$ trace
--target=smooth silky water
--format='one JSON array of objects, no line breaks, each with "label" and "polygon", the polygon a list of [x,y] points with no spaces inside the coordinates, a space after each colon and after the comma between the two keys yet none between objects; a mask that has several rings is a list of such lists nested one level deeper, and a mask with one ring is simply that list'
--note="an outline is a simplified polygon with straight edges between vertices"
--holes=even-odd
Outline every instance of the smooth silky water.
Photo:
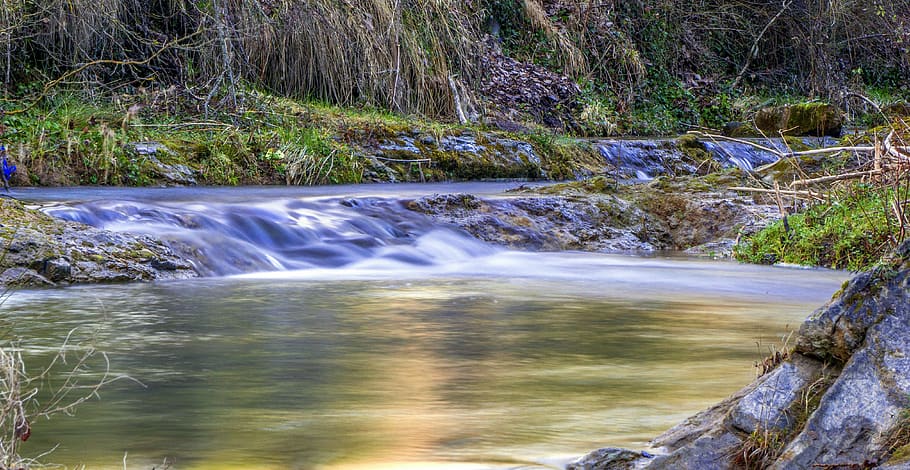
[{"label": "smooth silky water", "polygon": [[[749,266],[726,262],[577,253],[526,253],[495,249],[407,211],[397,198],[370,187],[371,195],[251,191],[244,202],[208,192],[201,202],[188,190],[163,200],[138,191],[84,197],[86,193],[29,193],[33,200],[60,202],[45,208],[49,213],[106,227],[144,231],[177,240],[211,256],[221,246],[253,256],[272,266],[239,272],[213,260],[202,265],[213,277],[185,281],[14,291],[2,306],[10,337],[20,337],[31,370],[38,370],[70,333],[70,362],[83,346],[107,352],[111,373],[131,376],[103,387],[99,399],[83,403],[74,415],[36,421],[24,452],[32,457],[58,446],[40,460],[80,468],[161,468],[165,460],[174,468],[325,468],[560,468],[574,457],[604,445],[645,448],[648,439],[748,383],[757,374],[753,366],[841,285],[846,273]],[[253,208],[258,229],[229,216]],[[88,375],[101,373],[105,362],[97,355]],[[264,253],[246,253],[259,245]]]}]

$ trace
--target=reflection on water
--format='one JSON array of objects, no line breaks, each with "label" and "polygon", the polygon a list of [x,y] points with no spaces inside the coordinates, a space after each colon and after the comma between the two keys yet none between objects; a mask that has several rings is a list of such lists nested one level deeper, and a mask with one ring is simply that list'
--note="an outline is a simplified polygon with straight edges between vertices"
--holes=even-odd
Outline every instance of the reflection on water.
[{"label": "reflection on water", "polygon": [[[126,372],[146,386],[120,381],[102,390],[101,399],[82,406],[74,417],[59,416],[36,423],[25,450],[34,456],[60,442],[60,447],[44,461],[93,468],[122,468],[125,453],[129,468],[150,468],[167,460],[177,468],[558,468],[573,456],[606,444],[641,448],[649,438],[750,381],[761,345],[772,344],[833,293],[845,276],[840,273],[741,267],[734,264],[649,261],[593,255],[505,254],[523,257],[524,270],[481,275],[470,271],[425,273],[391,279],[354,270],[329,280],[302,274],[260,279],[227,278],[168,283],[16,292],[3,306],[7,320],[36,357],[41,348],[55,346],[75,327],[77,340],[90,341],[109,354],[115,372]],[[684,294],[693,281],[706,288],[697,296]]]}]

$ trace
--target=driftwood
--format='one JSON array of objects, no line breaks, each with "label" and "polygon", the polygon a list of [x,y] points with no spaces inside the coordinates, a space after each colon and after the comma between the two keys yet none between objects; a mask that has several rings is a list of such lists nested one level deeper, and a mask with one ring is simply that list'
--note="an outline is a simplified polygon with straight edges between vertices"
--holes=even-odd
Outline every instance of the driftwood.
[{"label": "driftwood", "polygon": [[[702,132],[690,132],[698,137],[736,142],[748,145],[778,156],[777,162],[769,164],[757,169],[759,173],[785,158],[809,155],[821,155],[842,152],[854,152],[869,153],[873,155],[873,169],[812,178],[805,178],[796,180],[790,183],[788,188],[782,190],[776,181],[773,189],[765,187],[732,187],[727,189],[732,191],[758,193],[775,195],[778,201],[778,205],[782,206],[781,196],[814,201],[821,201],[826,200],[821,193],[807,189],[798,189],[820,184],[870,177],[880,177],[889,171],[910,165],[910,146],[894,145],[895,131],[892,130],[882,142],[877,141],[871,146],[843,146],[809,150],[805,151],[785,152],[752,141]],[[899,204],[892,208],[899,220],[907,220]]]},{"label": "driftwood", "polygon": [[834,153],[846,151],[865,152],[874,152],[874,146],[847,146],[831,147],[801,151],[794,151],[784,152],[752,141],[715,134],[707,133],[696,131],[689,132],[698,137],[702,137],[717,140],[725,140],[744,144],[775,155],[782,159],[791,157]]},{"label": "driftwood", "polygon": [[794,197],[803,199],[818,200],[825,200],[819,194],[809,191],[785,190],[748,187],[730,187],[728,190],[742,192],[750,192],[768,194],[773,194],[783,196]]},{"label": "driftwood", "polygon": [[[775,155],[781,158],[786,158],[799,156],[818,155],[848,151],[868,153],[874,153],[876,150],[876,146],[846,146],[830,147],[801,151],[794,151],[784,152],[749,140],[708,133],[697,131],[690,131],[689,133],[698,137],[706,138],[714,140],[722,140],[741,143]],[[888,134],[883,145],[883,152],[899,159],[910,161],[910,146],[897,146],[893,144],[894,130]]]}]

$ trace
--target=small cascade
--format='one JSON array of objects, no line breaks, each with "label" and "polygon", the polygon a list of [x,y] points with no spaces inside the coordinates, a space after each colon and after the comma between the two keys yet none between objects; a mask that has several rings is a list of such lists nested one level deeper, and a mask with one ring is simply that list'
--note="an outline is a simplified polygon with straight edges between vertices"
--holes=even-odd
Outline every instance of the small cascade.
[{"label": "small cascade", "polygon": [[[705,149],[710,152],[714,158],[716,160],[726,167],[737,167],[745,171],[751,171],[760,166],[767,164],[772,163],[779,158],[773,153],[762,150],[754,146],[744,143],[725,141],[704,141]],[[786,151],[779,139],[776,140],[764,141],[760,144],[779,151]]]},{"label": "small cascade", "polygon": [[[597,142],[597,147],[605,162],[619,171],[621,177],[640,180],[649,180],[656,176],[670,173],[670,167],[683,163],[681,157],[673,141],[665,139],[647,140],[625,140],[617,139]],[[695,172],[695,167],[685,169],[689,172]]]},{"label": "small cascade", "polygon": [[[697,169],[678,146],[674,139],[614,139],[598,141],[596,145],[605,162],[615,169],[621,179],[646,180],[663,175],[675,175],[694,174]],[[715,160],[725,167],[737,167],[745,171],[751,171],[760,166],[772,163],[779,158],[775,153],[765,151],[747,143],[720,140],[716,141],[704,140],[705,148]],[[788,152],[787,144],[781,139],[752,139],[757,144],[782,152]],[[833,145],[837,142],[830,138],[806,137],[801,140],[806,145],[813,148]]]},{"label": "small cascade", "polygon": [[200,274],[221,276],[264,271],[333,268],[363,263],[385,263],[398,266],[423,266],[468,259],[493,253],[495,249],[461,232],[435,224],[424,215],[408,210],[402,200],[378,197],[286,199],[248,203],[220,203],[107,200],[45,207],[44,211],[53,216],[113,231],[148,234],[164,241],[184,257],[192,261]]}]

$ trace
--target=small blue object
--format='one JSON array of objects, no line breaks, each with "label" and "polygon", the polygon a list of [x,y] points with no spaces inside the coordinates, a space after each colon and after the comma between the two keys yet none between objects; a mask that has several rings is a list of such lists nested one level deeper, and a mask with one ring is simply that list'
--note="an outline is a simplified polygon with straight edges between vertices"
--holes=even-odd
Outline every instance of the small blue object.
[{"label": "small blue object", "polygon": [[2,159],[2,168],[4,179],[8,181],[11,177],[16,171],[16,165],[9,165],[9,164],[5,156]]},{"label": "small blue object", "polygon": [[642,451],[641,453],[642,457],[650,459],[655,457],[655,455],[650,453],[646,451]]}]

